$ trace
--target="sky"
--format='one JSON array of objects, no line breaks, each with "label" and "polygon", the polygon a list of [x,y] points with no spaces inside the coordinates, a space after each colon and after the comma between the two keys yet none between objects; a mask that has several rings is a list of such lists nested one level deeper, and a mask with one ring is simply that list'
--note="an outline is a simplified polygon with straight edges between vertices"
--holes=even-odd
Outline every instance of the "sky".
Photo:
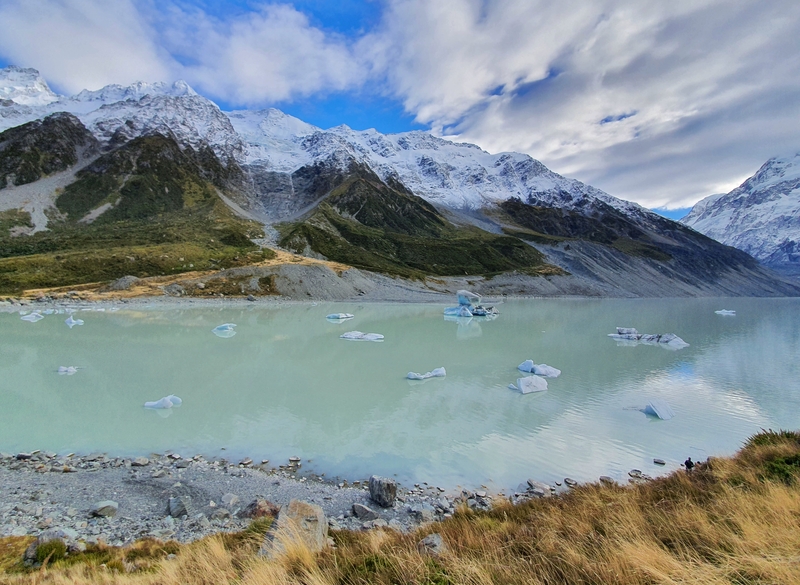
[{"label": "sky", "polygon": [[678,217],[701,197],[734,189],[771,157],[800,151],[800,3],[796,0],[385,0],[300,0],[280,2],[245,0],[0,0],[0,64],[37,68],[55,91],[67,95],[113,83],[183,80],[224,109],[275,107],[325,129],[343,123],[353,128],[395,132],[420,129],[448,138],[477,144],[490,152],[526,152],[558,173],[584,181],[611,194]]}]

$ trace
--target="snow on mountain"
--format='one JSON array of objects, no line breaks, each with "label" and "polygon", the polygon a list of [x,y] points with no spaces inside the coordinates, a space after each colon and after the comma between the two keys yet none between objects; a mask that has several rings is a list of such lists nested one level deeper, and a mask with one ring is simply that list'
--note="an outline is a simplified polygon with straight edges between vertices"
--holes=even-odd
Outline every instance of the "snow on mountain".
[{"label": "snow on mountain", "polygon": [[151,132],[159,132],[174,136],[179,143],[198,148],[208,143],[223,161],[232,157],[252,172],[280,173],[289,176],[302,167],[318,163],[347,170],[352,162],[368,166],[383,179],[396,178],[416,194],[432,202],[457,209],[475,209],[514,197],[535,205],[578,209],[599,200],[628,214],[642,215],[649,213],[638,205],[615,198],[593,187],[556,174],[528,155],[517,153],[491,154],[472,144],[456,143],[421,131],[384,135],[375,130],[357,131],[344,126],[323,130],[276,110],[223,112],[211,101],[197,94],[185,83],[137,83],[130,86],[111,85],[96,91],[85,90],[72,97],[54,95],[35,70],[10,67],[0,71],[0,88],[9,88],[6,93],[16,97],[0,106],[0,131],[62,110],[77,115],[100,142],[121,141]]},{"label": "snow on mountain", "polygon": [[30,68],[21,68],[12,66],[0,71],[0,99],[9,100],[17,104],[25,106],[42,106],[55,101],[59,98],[49,87],[37,70]]},{"label": "snow on mountain", "polygon": [[696,230],[723,243],[740,249],[769,265],[800,264],[800,153],[774,158],[766,162],[757,172],[740,186],[729,193],[713,195],[698,202],[681,222]]}]

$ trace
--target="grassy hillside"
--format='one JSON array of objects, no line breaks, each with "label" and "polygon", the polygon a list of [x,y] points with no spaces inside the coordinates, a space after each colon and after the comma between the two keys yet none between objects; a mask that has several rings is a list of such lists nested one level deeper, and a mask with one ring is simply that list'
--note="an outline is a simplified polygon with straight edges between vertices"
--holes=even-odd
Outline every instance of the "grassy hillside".
[{"label": "grassy hillside", "polygon": [[[0,538],[0,580],[8,584],[118,583],[123,584],[365,584],[526,584],[639,585],[692,583],[721,585],[792,584],[800,583],[800,522],[800,432],[766,432],[754,436],[733,459],[716,458],[688,473],[680,471],[659,480],[631,486],[582,485],[565,495],[514,506],[503,504],[488,512],[475,512],[463,507],[450,519],[423,527],[410,535],[375,529],[368,532],[333,532],[336,547],[315,555],[300,546],[290,547],[284,555],[272,561],[256,554],[267,523],[262,521],[241,534],[214,536],[187,546],[145,540],[126,548],[90,547],[87,552],[52,562],[44,569],[25,569],[20,560],[31,537]],[[449,551],[438,557],[420,553],[416,543],[433,531],[441,535]],[[178,554],[174,560],[166,560],[167,554]]]},{"label": "grassy hillside", "polygon": [[56,199],[57,214],[52,217],[47,230],[28,236],[12,237],[9,228],[23,223],[25,218],[19,213],[6,212],[0,221],[0,266],[0,293],[13,294],[29,288],[63,286],[110,280],[129,274],[141,277],[203,269],[225,268],[259,260],[263,256],[249,238],[261,235],[263,228],[260,224],[239,218],[220,199],[212,179],[220,176],[219,162],[205,153],[195,153],[189,149],[181,150],[173,140],[158,134],[135,139],[118,149],[101,157],[76,174],[76,179]]},{"label": "grassy hillside", "polygon": [[309,215],[299,221],[280,226],[281,245],[298,253],[318,253],[329,259],[373,271],[413,278],[428,275],[489,275],[512,270],[520,270],[532,273],[559,273],[559,269],[545,264],[542,254],[515,237],[492,234],[473,227],[457,227],[446,221],[430,203],[406,191],[399,185],[389,186],[368,171],[362,169],[353,173],[333,190]]}]

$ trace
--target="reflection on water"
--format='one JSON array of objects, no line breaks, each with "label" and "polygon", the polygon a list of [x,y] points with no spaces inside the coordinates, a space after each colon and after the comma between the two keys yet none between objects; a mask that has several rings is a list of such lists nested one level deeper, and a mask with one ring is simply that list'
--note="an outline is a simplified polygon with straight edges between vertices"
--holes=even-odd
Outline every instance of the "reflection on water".
[{"label": "reflection on water", "polygon": [[[760,428],[800,428],[800,301],[791,299],[683,299],[679,300],[521,300],[502,303],[498,318],[444,318],[439,305],[326,304],[272,308],[238,308],[80,312],[84,326],[69,328],[61,314],[24,322],[18,314],[0,314],[0,450],[105,451],[116,454],[140,454],[171,449],[182,452],[282,460],[294,454],[311,460],[316,471],[356,478],[376,473],[446,486],[487,484],[508,489],[530,477],[550,481],[567,476],[588,480],[603,474],[623,479],[631,467],[658,474],[652,458],[663,458],[671,469],[686,458],[731,453]],[[676,352],[645,345],[626,347],[607,337],[618,325],[656,333],[676,333],[691,345]],[[549,379],[547,392],[523,395],[506,388],[521,375],[515,367],[528,358],[563,370],[559,379]],[[676,415],[666,422],[639,412],[653,399],[665,399]],[[338,336],[353,329],[384,334],[384,343],[347,343]],[[146,410],[142,404],[173,394],[184,399],[180,409]],[[425,372],[445,366],[448,376],[416,382],[404,379],[409,371]],[[325,318],[334,311],[356,315],[343,323]],[[235,324],[236,335],[219,337],[214,328]],[[59,366],[76,366],[74,375],[58,376]],[[734,318],[713,313],[722,307],[737,310]]]}]

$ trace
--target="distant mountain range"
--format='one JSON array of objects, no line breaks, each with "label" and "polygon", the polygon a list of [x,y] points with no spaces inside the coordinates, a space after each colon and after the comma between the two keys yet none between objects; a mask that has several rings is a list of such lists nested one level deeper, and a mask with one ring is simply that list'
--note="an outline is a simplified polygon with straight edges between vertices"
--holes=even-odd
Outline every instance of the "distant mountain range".
[{"label": "distant mountain range", "polygon": [[728,245],[741,249],[775,270],[800,276],[800,152],[793,155],[773,158],[768,161],[751,177],[730,193],[713,195],[698,202],[681,222],[708,236]]},{"label": "distant mountain range", "polygon": [[325,131],[276,110],[224,112],[182,82],[112,86],[67,97],[54,94],[36,70],[10,67],[0,71],[0,292],[110,279],[125,275],[150,276],[254,264],[265,255],[252,241],[384,274],[419,280],[431,277],[482,276],[488,282],[498,274],[520,273],[530,282],[507,292],[623,296],[745,295],[786,295],[800,292],[746,255],[643,208],[553,172],[529,156],[517,153],[489,154],[475,145],[451,142],[421,131],[386,135],[373,130],[355,131],[343,125]]}]

